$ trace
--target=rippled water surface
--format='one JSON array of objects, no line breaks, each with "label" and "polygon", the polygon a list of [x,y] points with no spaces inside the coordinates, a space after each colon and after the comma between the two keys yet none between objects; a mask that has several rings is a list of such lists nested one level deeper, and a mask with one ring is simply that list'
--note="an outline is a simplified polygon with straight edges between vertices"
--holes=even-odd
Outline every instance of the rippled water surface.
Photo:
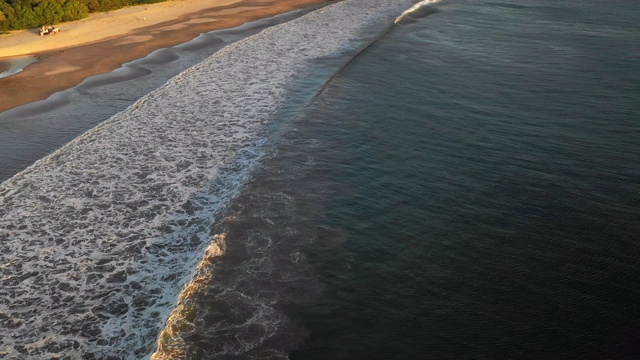
[{"label": "rippled water surface", "polygon": [[[631,1],[447,1],[421,11],[426,16],[404,22],[345,68],[299,123],[309,131],[307,157],[299,157],[304,169],[313,169],[333,182],[330,193],[318,191],[323,207],[313,225],[322,227],[322,234],[307,252],[321,279],[324,295],[292,312],[310,334],[290,359],[631,359],[639,357],[640,313],[637,283],[640,278],[640,197],[637,188],[640,177],[640,93],[638,4]],[[318,229],[303,222],[300,226],[312,233]]]}]

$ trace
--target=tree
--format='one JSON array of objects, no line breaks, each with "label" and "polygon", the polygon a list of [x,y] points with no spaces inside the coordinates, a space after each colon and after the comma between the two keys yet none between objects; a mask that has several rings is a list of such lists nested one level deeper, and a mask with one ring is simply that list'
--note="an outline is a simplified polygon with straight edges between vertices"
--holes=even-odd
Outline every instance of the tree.
[{"label": "tree", "polygon": [[15,18],[15,11],[13,7],[8,3],[3,0],[0,0],[0,30],[10,30],[11,19]]},{"label": "tree", "polygon": [[64,14],[61,3],[52,1],[46,0],[38,4],[34,9],[34,13],[41,23],[38,25],[50,25],[55,24],[61,22]]},{"label": "tree", "polygon": [[81,19],[88,16],[89,10],[86,5],[75,0],[69,0],[64,3],[62,7],[63,13],[62,21],[69,21]]},{"label": "tree", "polygon": [[9,23],[10,29],[21,29],[32,28],[36,27],[41,26],[40,18],[36,15],[30,5],[22,2],[18,2],[13,4],[15,11],[15,18]]},{"label": "tree", "polygon": [[97,0],[83,0],[83,1],[88,8],[90,12],[96,12],[100,11],[100,2]]}]

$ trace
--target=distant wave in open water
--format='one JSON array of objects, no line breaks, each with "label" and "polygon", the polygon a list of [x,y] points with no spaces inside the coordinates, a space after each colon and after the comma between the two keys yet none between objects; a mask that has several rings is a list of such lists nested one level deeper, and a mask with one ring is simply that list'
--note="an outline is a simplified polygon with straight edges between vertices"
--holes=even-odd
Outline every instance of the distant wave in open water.
[{"label": "distant wave in open water", "polygon": [[436,1],[348,0],[321,9],[231,45],[184,72],[128,108],[0,185],[0,357],[11,359],[333,359],[636,359],[640,357],[640,244],[640,86],[640,5],[637,1],[537,0],[458,0]]}]

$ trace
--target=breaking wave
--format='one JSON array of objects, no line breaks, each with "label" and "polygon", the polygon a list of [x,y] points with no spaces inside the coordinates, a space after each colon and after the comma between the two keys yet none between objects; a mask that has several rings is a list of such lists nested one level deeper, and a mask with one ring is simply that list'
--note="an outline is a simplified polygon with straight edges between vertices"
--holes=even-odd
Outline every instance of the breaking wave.
[{"label": "breaking wave", "polygon": [[429,5],[440,2],[442,0],[423,0],[406,10],[399,16],[398,16],[394,22],[395,24],[408,20],[412,20],[416,18],[424,17],[431,14],[436,12],[436,10],[429,7]]}]

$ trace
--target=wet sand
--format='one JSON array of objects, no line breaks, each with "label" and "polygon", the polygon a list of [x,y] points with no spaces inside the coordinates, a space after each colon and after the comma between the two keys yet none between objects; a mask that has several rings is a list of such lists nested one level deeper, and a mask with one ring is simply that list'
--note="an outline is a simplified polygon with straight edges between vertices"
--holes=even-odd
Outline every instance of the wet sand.
[{"label": "wet sand", "polygon": [[157,49],[171,47],[190,40],[204,32],[238,26],[246,22],[268,17],[315,4],[329,2],[325,0],[174,0],[163,3],[131,7],[108,13],[96,14],[89,18],[59,25],[63,29],[59,34],[40,37],[34,29],[16,32],[0,36],[0,55],[0,72],[6,70],[7,56],[24,55],[37,55],[41,60],[28,66],[22,72],[0,79],[0,112],[35,101],[44,99],[56,92],[75,86],[89,76],[109,72],[127,62],[143,57]]}]

